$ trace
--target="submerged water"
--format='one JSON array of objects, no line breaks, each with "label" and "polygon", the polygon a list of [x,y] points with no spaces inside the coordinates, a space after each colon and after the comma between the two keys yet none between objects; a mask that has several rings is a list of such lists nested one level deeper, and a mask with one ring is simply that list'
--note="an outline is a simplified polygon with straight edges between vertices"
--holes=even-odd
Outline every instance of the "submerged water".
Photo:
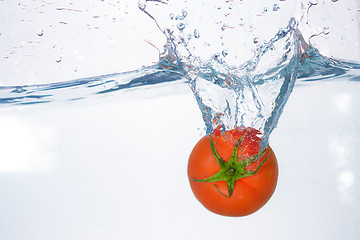
[{"label": "submerged water", "polygon": [[[360,64],[326,57],[320,54],[318,50],[305,40],[298,26],[309,17],[302,15],[297,18],[290,16],[282,26],[273,25],[277,32],[266,39],[254,34],[253,24],[236,14],[245,6],[234,4],[228,1],[220,6],[218,1],[212,1],[216,5],[209,7],[212,13],[197,11],[205,6],[203,1],[199,1],[193,6],[188,3],[185,7],[180,5],[171,5],[169,1],[139,1],[139,8],[151,18],[168,39],[165,50],[157,64],[134,71],[113,74],[48,84],[0,87],[0,102],[1,106],[34,104],[67,101],[73,101],[106,94],[112,94],[135,90],[162,84],[180,84],[187,83],[193,92],[202,113],[207,133],[211,133],[219,125],[226,129],[231,129],[237,126],[246,126],[258,129],[263,133],[264,145],[275,127],[296,82],[327,81],[339,80],[360,81]],[[279,12],[279,5],[274,5],[271,12]],[[306,14],[313,5],[307,7],[302,9]],[[269,11],[266,7],[262,9],[262,15]]]}]

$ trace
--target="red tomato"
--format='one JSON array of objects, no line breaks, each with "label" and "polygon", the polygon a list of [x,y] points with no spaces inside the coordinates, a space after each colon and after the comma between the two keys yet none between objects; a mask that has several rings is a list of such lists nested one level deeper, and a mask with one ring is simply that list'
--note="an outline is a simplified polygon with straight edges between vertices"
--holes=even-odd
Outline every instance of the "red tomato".
[{"label": "red tomato", "polygon": [[226,216],[245,216],[253,213],[260,209],[271,197],[275,190],[278,177],[278,166],[276,157],[269,145],[262,153],[260,147],[261,139],[259,136],[260,132],[256,129],[243,127],[223,132],[217,128],[212,135],[203,137],[195,146],[189,158],[188,167],[188,174],[191,188],[196,198],[209,210],[215,213]]}]

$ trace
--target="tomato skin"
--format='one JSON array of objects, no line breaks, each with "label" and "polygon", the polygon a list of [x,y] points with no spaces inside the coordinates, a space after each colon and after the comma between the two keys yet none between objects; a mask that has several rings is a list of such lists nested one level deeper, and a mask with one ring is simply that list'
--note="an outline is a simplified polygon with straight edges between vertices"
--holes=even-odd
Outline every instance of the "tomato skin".
[{"label": "tomato skin", "polygon": [[[261,158],[260,161],[266,160],[255,175],[236,180],[233,194],[229,199],[218,192],[228,193],[228,189],[225,181],[213,182],[197,182],[189,179],[191,188],[196,198],[210,211],[220,215],[237,217],[251,214],[263,207],[273,194],[276,187],[278,176],[278,166],[276,157],[269,145],[266,151]],[[195,146],[189,157],[188,168],[188,177],[194,179],[204,179],[218,172],[220,168],[211,150],[209,136],[203,136]],[[223,160],[228,161],[234,148],[234,144],[222,136],[211,136],[217,151]],[[217,186],[218,190],[215,188],[214,184]]]}]

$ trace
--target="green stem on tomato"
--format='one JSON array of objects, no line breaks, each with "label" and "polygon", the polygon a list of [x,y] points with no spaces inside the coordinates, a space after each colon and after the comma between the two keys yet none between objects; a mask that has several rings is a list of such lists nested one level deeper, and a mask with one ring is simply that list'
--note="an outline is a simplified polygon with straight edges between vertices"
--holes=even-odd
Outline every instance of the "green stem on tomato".
[{"label": "green stem on tomato", "polygon": [[261,166],[262,166],[269,156],[264,159],[255,170],[252,171],[244,169],[256,160],[262,157],[265,152],[267,147],[262,151],[256,155],[248,159],[241,159],[243,158],[238,159],[237,153],[238,149],[238,145],[235,145],[231,156],[228,162],[223,160],[218,153],[212,140],[209,136],[210,145],[212,153],[220,167],[219,171],[213,175],[205,179],[197,179],[189,178],[192,180],[198,182],[213,182],[226,181],[228,190],[228,196],[221,192],[215,184],[214,185],[217,191],[225,197],[230,198],[232,195],[234,190],[234,186],[237,180],[247,177],[252,176],[257,173]]}]

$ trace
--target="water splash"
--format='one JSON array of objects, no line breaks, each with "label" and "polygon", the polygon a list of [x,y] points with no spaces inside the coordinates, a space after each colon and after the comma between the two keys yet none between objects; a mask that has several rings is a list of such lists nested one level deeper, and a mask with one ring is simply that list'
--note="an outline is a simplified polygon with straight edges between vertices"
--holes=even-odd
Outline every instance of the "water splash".
[{"label": "water splash", "polygon": [[[131,90],[140,90],[147,86],[152,86],[169,83],[174,84],[187,82],[192,90],[201,110],[208,134],[219,125],[226,129],[230,129],[236,126],[251,126],[262,131],[266,140],[276,125],[285,104],[295,84],[295,80],[305,82],[324,80],[344,79],[360,81],[360,64],[323,57],[317,49],[305,41],[298,27],[299,21],[292,17],[293,13],[285,14],[281,11],[288,8],[281,3],[253,9],[252,14],[259,18],[273,18],[272,14],[281,13],[287,21],[280,21],[282,25],[273,25],[266,27],[277,31],[268,31],[254,22],[248,14],[240,9],[246,9],[246,3],[240,1],[237,5],[228,0],[226,3],[214,1],[209,14],[204,13],[204,2],[199,0],[184,6],[171,5],[176,1],[148,1],[144,0],[139,2],[139,9],[150,17],[168,39],[164,52],[160,57],[158,64],[131,72],[119,73],[50,84],[0,87],[0,106],[33,104],[54,102],[71,101],[118,92],[124,93]],[[310,6],[304,6],[298,19],[308,22],[308,17]],[[323,29],[324,34],[328,33],[328,29]],[[238,10],[243,14],[233,14]],[[44,34],[43,30],[37,32]]]},{"label": "water splash", "polygon": [[[244,32],[244,19],[238,17],[245,6],[228,1],[219,6],[217,1],[203,2],[182,5],[168,1],[141,1],[142,11],[152,18],[168,40],[163,57],[168,62],[160,62],[163,66],[171,68],[177,66],[187,79],[197,101],[205,123],[207,134],[211,133],[219,126],[226,130],[244,126],[257,129],[262,132],[265,146],[271,133],[276,126],[298,76],[308,79],[323,76],[329,77],[332,71],[342,75],[351,68],[349,64],[340,65],[340,62],[335,62],[320,55],[317,49],[306,43],[298,27],[298,21],[292,16],[287,26],[278,28],[278,32],[268,40],[259,37],[251,22],[246,24],[248,29],[253,29],[253,33]],[[201,13],[193,11],[185,16],[163,20],[162,12],[170,11],[171,15],[178,16],[180,11],[185,11],[184,7],[191,10],[201,8]],[[192,33],[207,32],[211,32],[201,39],[192,39]],[[157,8],[163,7],[160,12],[155,8],[148,10],[146,4],[151,2],[158,2]],[[268,12],[266,7],[257,15],[262,16]],[[249,51],[251,44],[256,44],[249,57]],[[246,61],[240,59],[239,55],[248,57]],[[302,9],[308,14],[310,7]],[[352,69],[359,69],[358,65],[354,64]],[[274,11],[280,10],[280,6],[275,6]],[[317,65],[311,61],[316,58]],[[244,47],[239,43],[245,43]]]}]

